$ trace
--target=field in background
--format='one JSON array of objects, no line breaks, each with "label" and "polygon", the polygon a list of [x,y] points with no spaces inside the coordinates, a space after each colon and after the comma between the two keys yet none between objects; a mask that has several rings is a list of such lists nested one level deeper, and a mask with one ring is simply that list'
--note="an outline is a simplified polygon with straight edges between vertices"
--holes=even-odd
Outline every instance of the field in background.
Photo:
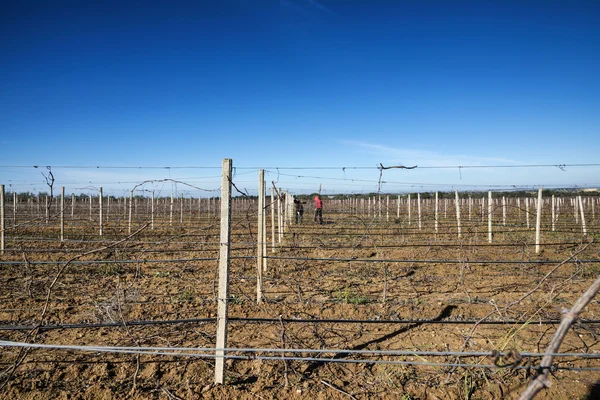
[{"label": "field in background", "polygon": [[[102,237],[99,232],[98,198],[92,198],[92,208],[84,201],[62,203],[64,227],[61,238],[59,201],[55,199],[47,211],[44,201],[19,203],[13,216],[10,202],[5,204],[6,246],[0,269],[2,341],[81,346],[162,347],[166,354],[106,353],[96,350],[3,348],[0,360],[7,383],[0,393],[2,398],[374,398],[507,398],[519,396],[533,375],[561,317],[600,274],[597,197],[583,198],[583,220],[577,197],[556,197],[554,224],[549,197],[543,203],[540,252],[535,247],[536,210],[533,198],[495,198],[492,205],[493,235],[490,243],[487,193],[462,197],[460,238],[453,199],[440,199],[436,220],[433,197],[410,199],[410,218],[407,197],[383,196],[337,200],[324,198],[324,225],[313,223],[311,199],[307,200],[303,224],[294,223],[292,214],[277,216],[286,206],[274,207],[272,227],[271,208],[266,208],[267,238],[262,304],[257,304],[257,199],[235,198],[232,221],[228,348],[256,350],[230,352],[226,365],[226,386],[214,385],[214,359],[209,351],[195,357],[171,354],[174,348],[215,348],[219,243],[218,200],[166,199],[156,200],[154,219],[149,199],[121,200],[103,205]],[[540,398],[584,398],[600,379],[599,304],[596,298],[580,317],[588,321],[575,324],[566,337],[552,368],[552,386],[541,393]]]}]

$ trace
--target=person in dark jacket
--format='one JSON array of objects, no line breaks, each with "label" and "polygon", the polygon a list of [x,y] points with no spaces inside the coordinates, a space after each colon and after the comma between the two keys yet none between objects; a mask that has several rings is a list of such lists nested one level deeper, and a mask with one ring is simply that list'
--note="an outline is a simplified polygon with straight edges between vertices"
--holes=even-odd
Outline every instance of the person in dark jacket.
[{"label": "person in dark jacket", "polygon": [[296,224],[302,223],[304,210],[303,204],[300,200],[294,199],[295,208],[296,212]]}]

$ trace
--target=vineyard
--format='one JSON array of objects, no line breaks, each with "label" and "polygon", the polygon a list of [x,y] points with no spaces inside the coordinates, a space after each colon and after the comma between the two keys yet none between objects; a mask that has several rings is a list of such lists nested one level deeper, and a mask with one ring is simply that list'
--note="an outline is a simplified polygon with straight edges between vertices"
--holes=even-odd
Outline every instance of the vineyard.
[{"label": "vineyard", "polygon": [[[259,196],[250,196],[236,188],[234,178],[224,170],[221,191],[209,197],[176,197],[132,190],[127,197],[104,196],[101,190],[83,195],[40,196],[22,199],[18,193],[2,193],[2,228],[0,333],[1,343],[0,399],[90,399],[95,398],[170,399],[222,398],[275,399],[281,398],[340,399],[481,399],[518,398],[533,380],[547,374],[550,387],[541,388],[537,398],[597,399],[600,379],[600,304],[598,298],[589,299],[577,316],[568,312],[600,276],[600,198],[591,193],[533,191],[523,194],[487,192],[377,193],[370,195],[323,195],[323,224],[314,222],[313,196],[293,193],[258,175]],[[548,364],[542,360],[556,332],[566,317],[577,319],[566,330]],[[303,219],[297,220],[293,199],[304,205]]]}]

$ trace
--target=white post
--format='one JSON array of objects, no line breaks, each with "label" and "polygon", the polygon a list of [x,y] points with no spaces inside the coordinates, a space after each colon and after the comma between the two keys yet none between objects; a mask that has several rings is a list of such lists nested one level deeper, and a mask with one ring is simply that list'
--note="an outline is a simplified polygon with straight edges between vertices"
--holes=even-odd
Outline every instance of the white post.
[{"label": "white post", "polygon": [[227,343],[228,309],[229,287],[228,283],[230,258],[230,229],[231,207],[231,185],[232,159],[223,159],[222,172],[221,199],[220,243],[219,262],[218,306],[215,369],[215,384],[224,384],[225,350]]},{"label": "white post", "polygon": [[271,227],[272,247],[272,251],[274,254],[275,250],[275,217],[274,188],[272,187],[270,188],[271,200],[271,206],[270,204],[271,212]]},{"label": "white post", "polygon": [[17,207],[17,196],[16,192],[17,191],[13,192],[13,225],[15,225],[16,227],[17,221],[16,217],[17,211],[16,213]]},{"label": "white post", "polygon": [[62,187],[61,188],[61,196],[60,217],[60,241],[63,242],[64,240],[64,218],[65,198],[65,190],[64,186]]},{"label": "white post", "polygon": [[151,229],[154,229],[154,217],[155,219],[154,210],[155,196],[155,192],[153,191],[152,190],[151,201]]},{"label": "white post", "polygon": [[92,211],[92,196],[90,193],[89,198],[89,218],[91,222],[93,220]]},{"label": "white post", "polygon": [[277,197],[278,217],[278,242],[280,243],[282,242],[283,232],[283,217],[282,208],[283,206],[281,198],[281,190],[278,189],[277,191],[278,199]]},{"label": "white post", "polygon": [[129,201],[129,205],[128,222],[128,233],[131,234],[132,217],[133,201],[133,190],[130,191]]},{"label": "white post", "polygon": [[183,215],[184,201],[183,194],[180,198],[180,226],[184,225],[183,224]]},{"label": "white post", "polygon": [[526,224],[528,230],[530,227],[530,223],[529,206],[529,200],[531,200],[527,197],[526,199],[525,197],[526,211]]},{"label": "white post", "polygon": [[493,216],[492,218],[493,211],[492,192],[488,190],[488,242],[492,244],[492,236],[493,238],[492,229],[492,222]]},{"label": "white post", "polygon": [[540,243],[541,225],[542,203],[542,189],[541,186],[538,190],[537,210],[536,221],[536,245],[535,249],[536,253],[539,253],[540,249]]},{"label": "white post", "polygon": [[470,195],[468,198],[468,205],[469,221],[473,220],[472,219],[472,198]]},{"label": "white post", "polygon": [[399,221],[400,215],[400,195],[398,195],[397,198],[397,218]]},{"label": "white post", "polygon": [[103,237],[103,189],[101,186],[99,189],[99,235]]},{"label": "white post", "polygon": [[418,218],[418,227],[420,231],[422,227],[421,208],[421,204],[420,193],[417,193],[417,200]]},{"label": "white post", "polygon": [[386,195],[386,221],[389,222],[389,195]]},{"label": "white post", "polygon": [[408,196],[407,204],[408,210],[408,225],[411,225],[411,197],[409,193]]},{"label": "white post", "polygon": [[457,189],[455,192],[455,199],[456,217],[457,221],[458,237],[460,240],[461,236],[461,227],[460,212],[460,208],[459,195]]},{"label": "white post", "polygon": [[504,195],[502,198],[503,217],[503,226],[506,226],[506,208],[507,210],[506,203],[506,199]]},{"label": "white post", "polygon": [[170,211],[170,214],[169,225],[172,226],[173,216],[173,212],[174,202],[173,193],[171,193]]},{"label": "white post", "polygon": [[73,193],[71,196],[71,219],[75,218],[74,217],[75,200],[75,197]]},{"label": "white post", "polygon": [[[267,208],[266,201],[266,181],[263,180],[263,206],[264,204],[263,211],[263,220],[262,224],[263,230],[262,236],[263,250],[262,252],[263,256],[263,272],[267,272],[267,257],[266,259],[267,251],[267,241],[266,218],[266,206]],[[290,210],[290,215],[293,215],[294,210]],[[293,207],[293,201],[292,203],[290,207]]]},{"label": "white post", "polygon": [[587,235],[586,223],[584,213],[584,209],[581,196],[578,196],[579,209],[581,214],[582,227],[584,236],[585,235]]},{"label": "white post", "polygon": [[438,193],[436,190],[435,195],[435,214],[434,218],[435,222],[435,232],[437,235],[438,231],[438,212],[439,202]]},{"label": "white post", "polygon": [[4,255],[5,245],[5,187],[2,183],[0,186],[0,252]]},{"label": "white post", "polygon": [[262,303],[262,284],[263,262],[263,243],[264,239],[263,235],[264,229],[263,225],[265,220],[264,217],[265,190],[264,183],[264,170],[260,168],[258,178],[258,212],[257,235],[257,304]]},{"label": "white post", "polygon": [[551,221],[552,227],[552,231],[555,231],[555,195],[552,195],[551,202],[551,216],[552,220]]}]

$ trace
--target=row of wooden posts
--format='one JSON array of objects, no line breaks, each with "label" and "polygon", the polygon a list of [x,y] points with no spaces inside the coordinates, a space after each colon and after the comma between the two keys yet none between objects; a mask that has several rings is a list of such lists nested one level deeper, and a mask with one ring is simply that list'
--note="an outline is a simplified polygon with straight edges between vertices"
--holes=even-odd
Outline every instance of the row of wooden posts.
[{"label": "row of wooden posts", "polygon": [[[217,304],[217,333],[215,353],[215,382],[223,384],[227,343],[230,252],[231,248],[232,182],[232,159],[224,159],[222,165],[222,179],[220,205],[219,274]],[[285,224],[291,223],[294,210],[293,197],[289,193],[283,196],[280,190],[275,187],[271,188],[271,203],[266,203],[266,184],[264,180],[264,170],[260,170],[258,178],[258,199],[257,220],[258,224],[257,247],[257,302],[260,303],[263,299],[262,287],[263,273],[267,271],[267,238],[266,223],[267,209],[271,209],[272,248],[275,252],[275,211],[277,208],[279,231],[279,241],[281,242]],[[4,252],[5,236],[5,216],[4,185],[0,185],[0,243],[2,252]],[[536,230],[535,236],[536,252],[540,251],[540,231],[542,207],[542,189],[539,188],[537,197]],[[488,192],[488,240],[492,242],[492,220],[493,208],[492,193]],[[461,236],[461,201],[457,190],[454,198],[459,239]],[[64,236],[64,220],[65,198],[63,186],[60,199],[61,241]],[[584,209],[581,195],[576,198],[576,206],[580,212],[584,235],[586,232]],[[434,224],[437,233],[440,212],[438,195],[436,191],[434,207]],[[102,202],[102,188],[100,188],[99,204],[100,235],[103,229]],[[552,221],[554,230],[555,211],[561,202],[552,195]],[[133,190],[129,198],[129,231],[131,231],[133,200]],[[418,223],[421,228],[421,197],[417,193]],[[411,204],[410,195],[407,203],[410,224]],[[386,200],[387,217],[389,221],[389,195]],[[154,196],[152,196],[152,223],[154,222]],[[398,196],[397,216],[400,216],[400,196]],[[525,199],[526,213],[529,214],[529,200]],[[503,197],[502,203],[505,217],[506,202]],[[469,214],[470,214],[473,200],[469,199]],[[381,218],[381,200],[380,200],[378,214]],[[375,207],[369,206],[369,212],[374,212]],[[358,199],[351,199],[356,207]],[[448,210],[446,201],[444,213]],[[360,199],[364,209],[364,199]],[[592,211],[594,203],[592,200]]]},{"label": "row of wooden posts", "polygon": [[[485,197],[478,200],[471,197],[461,199],[455,190],[454,208],[456,213],[457,238],[462,238],[461,207],[468,208],[468,219],[472,220],[474,206],[479,202],[482,223],[487,213],[488,231],[488,241],[492,243],[494,210],[498,208],[502,208],[502,226],[507,224],[507,197],[493,199],[492,191],[488,192],[487,211]],[[292,222],[294,211],[293,196],[286,192],[284,197],[280,190],[273,187],[271,191],[271,209],[272,245],[275,249],[276,236],[275,231],[278,225],[277,241],[281,243],[285,226]],[[337,203],[337,207],[352,213],[382,218],[384,201],[380,198],[371,197],[359,199],[333,200],[328,202],[328,210]],[[396,218],[400,218],[402,203],[406,208],[406,221],[409,226],[413,223],[413,208],[416,201],[416,216],[415,225],[421,231],[423,223],[422,210],[423,201],[419,192],[414,200],[409,193],[405,201],[399,195],[396,202]],[[586,201],[593,220],[595,219],[595,206],[598,198],[578,196],[570,199],[576,225],[580,223],[583,235],[587,235],[587,230],[584,206]],[[540,187],[537,200],[528,198],[523,199],[526,227],[530,228],[530,207],[537,209],[536,218],[536,248],[539,252],[539,241],[542,199]],[[107,206],[105,211],[103,189],[99,187],[98,206],[98,223],[99,235],[103,236],[105,224],[108,220],[111,197],[106,198]],[[122,198],[124,216],[128,222],[128,232],[131,233],[133,217],[137,217],[137,200],[130,191],[129,199]],[[60,240],[64,242],[66,200],[63,186],[60,197],[56,204],[60,222]],[[561,206],[566,199],[551,196],[551,230],[555,231]],[[150,228],[155,229],[155,207],[161,203],[166,206],[167,200],[154,198],[154,191],[145,206],[150,209]],[[198,199],[198,212],[202,215],[202,199],[206,202],[205,215],[210,217],[219,205],[220,198]],[[1,199],[0,244],[2,251],[5,245],[6,211],[5,197],[2,193]],[[435,232],[438,233],[441,210],[441,205],[436,191],[433,203],[434,213],[433,219]],[[259,220],[263,222],[265,205],[264,192],[266,186],[263,179],[262,188],[258,191],[264,195],[259,197]],[[172,194],[169,205],[169,226],[173,225],[175,202]],[[13,226],[17,226],[17,195],[13,192]],[[385,207],[386,221],[390,221],[390,195],[385,196]],[[253,201],[243,198],[238,200],[238,209],[246,209]],[[184,199],[181,197],[179,207],[179,222],[183,223]],[[443,200],[444,219],[448,217],[448,198]],[[45,218],[47,224],[49,220],[48,197],[46,197]],[[71,194],[71,219],[74,215],[75,197]],[[521,198],[516,198],[516,207],[521,215]],[[90,220],[93,220],[92,209],[92,195],[89,199]],[[189,209],[192,210],[192,199],[189,199]],[[278,213],[277,224],[275,220],[275,209]],[[262,242],[266,242],[266,230]],[[0,185],[3,192],[4,185]],[[285,199],[282,205],[281,198]]]}]

